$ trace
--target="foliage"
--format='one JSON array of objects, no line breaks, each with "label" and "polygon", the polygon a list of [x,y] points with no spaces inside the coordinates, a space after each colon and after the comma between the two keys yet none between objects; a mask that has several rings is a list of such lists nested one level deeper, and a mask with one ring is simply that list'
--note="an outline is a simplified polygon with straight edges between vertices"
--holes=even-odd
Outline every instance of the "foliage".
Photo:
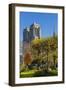
[{"label": "foliage", "polygon": [[58,57],[57,53],[58,55],[58,49],[57,51],[58,47],[58,40],[57,36],[51,36],[53,37],[43,38],[38,38],[31,41],[30,46],[30,52],[26,52],[26,54],[24,56],[24,60],[26,67],[24,67],[24,69],[27,68],[27,70],[22,71],[20,75],[22,75],[19,77],[27,77],[42,76],[53,76],[58,74],[57,69],[57,64],[58,66],[57,62],[58,63],[57,59]]},{"label": "foliage", "polygon": [[[35,62],[36,60],[41,64],[42,61],[46,61],[47,65],[47,71],[48,69],[48,65],[49,67],[48,62],[49,59],[50,53],[54,53],[52,54],[54,65],[55,67],[55,63],[57,58],[57,54],[56,52],[56,56],[54,52],[58,51],[57,50],[57,35],[56,37],[54,36],[55,37],[42,38],[38,39],[34,39],[31,43],[31,48],[33,59]],[[44,60],[44,58],[45,58],[45,59]],[[37,62],[37,64],[38,64],[38,63]]]},{"label": "foliage", "polygon": [[24,56],[24,63],[27,65],[31,63],[32,58],[31,57],[31,53],[30,52],[26,52],[26,54]]}]

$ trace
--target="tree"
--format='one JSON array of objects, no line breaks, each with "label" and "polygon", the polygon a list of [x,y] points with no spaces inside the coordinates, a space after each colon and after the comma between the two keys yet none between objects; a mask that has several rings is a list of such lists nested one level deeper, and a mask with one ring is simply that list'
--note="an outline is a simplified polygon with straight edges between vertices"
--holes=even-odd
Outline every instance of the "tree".
[{"label": "tree", "polygon": [[54,36],[51,38],[50,45],[51,50],[53,53],[54,51],[53,56],[54,68],[56,66],[56,62],[55,64],[57,57],[57,52],[58,44],[58,40],[57,36]]},{"label": "tree", "polygon": [[43,47],[45,48],[43,48],[47,56],[47,72],[48,70],[48,57],[50,49],[50,43],[49,39],[47,39],[43,42],[44,46]]},{"label": "tree", "polygon": [[37,39],[32,40],[32,44],[31,42],[32,46],[32,48],[36,51],[37,51],[38,56],[40,53],[40,48],[41,40],[37,38]]},{"label": "tree", "polygon": [[54,68],[56,68],[56,64],[57,54],[53,54],[53,58],[54,64]]},{"label": "tree", "polygon": [[[58,54],[56,53],[56,55],[56,56],[54,55],[54,51],[55,52],[57,52],[57,40],[57,35],[56,37],[54,36],[55,37],[42,38],[38,39],[34,39],[31,43],[31,48],[33,59],[34,60],[40,61],[39,62],[41,65],[41,62],[45,62],[47,66],[46,68],[47,72],[50,65],[49,64],[49,58],[51,53],[52,53],[53,61],[55,65],[55,59],[56,61],[57,57],[56,58],[57,55]],[[50,61],[51,63],[51,60]]]},{"label": "tree", "polygon": [[31,64],[32,59],[31,54],[30,52],[26,52],[24,56],[24,64],[29,65],[27,64]]}]

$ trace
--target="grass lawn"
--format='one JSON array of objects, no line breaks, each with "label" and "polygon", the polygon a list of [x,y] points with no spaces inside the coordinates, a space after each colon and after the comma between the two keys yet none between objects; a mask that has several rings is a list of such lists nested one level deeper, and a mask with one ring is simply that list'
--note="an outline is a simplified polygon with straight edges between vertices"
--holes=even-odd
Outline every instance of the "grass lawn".
[{"label": "grass lawn", "polygon": [[28,70],[30,71],[21,72],[20,74],[20,78],[29,77],[34,77],[47,76],[56,76],[58,74],[56,70],[52,70],[51,72],[47,72],[38,70]]},{"label": "grass lawn", "polygon": [[20,77],[33,77],[36,72],[38,72],[38,70],[31,70],[23,72],[20,73]]},{"label": "grass lawn", "polygon": [[21,72],[22,76],[24,74],[28,75],[26,74],[33,74],[38,70],[29,70],[31,71]]}]

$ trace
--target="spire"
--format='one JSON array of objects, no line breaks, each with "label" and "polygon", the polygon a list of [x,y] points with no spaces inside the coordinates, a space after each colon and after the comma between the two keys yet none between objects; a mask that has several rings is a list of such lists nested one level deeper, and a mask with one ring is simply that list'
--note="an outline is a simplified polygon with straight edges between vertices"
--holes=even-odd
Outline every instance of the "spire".
[{"label": "spire", "polygon": [[57,36],[56,35],[56,31],[55,33],[56,29],[54,27],[53,37]]},{"label": "spire", "polygon": [[53,37],[55,37],[55,30],[53,33]]},{"label": "spire", "polygon": [[33,25],[36,25],[36,22],[34,20]]},{"label": "spire", "polygon": [[29,27],[26,28],[28,32],[30,31]]}]

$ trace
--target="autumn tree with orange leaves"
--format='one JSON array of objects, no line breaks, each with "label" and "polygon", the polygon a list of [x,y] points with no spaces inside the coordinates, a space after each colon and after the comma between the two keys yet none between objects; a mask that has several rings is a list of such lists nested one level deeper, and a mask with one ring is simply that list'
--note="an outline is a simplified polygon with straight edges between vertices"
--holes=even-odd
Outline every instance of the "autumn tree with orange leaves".
[{"label": "autumn tree with orange leaves", "polygon": [[29,65],[27,64],[31,64],[32,59],[31,54],[32,53],[29,52],[25,53],[24,58],[24,64]]}]

